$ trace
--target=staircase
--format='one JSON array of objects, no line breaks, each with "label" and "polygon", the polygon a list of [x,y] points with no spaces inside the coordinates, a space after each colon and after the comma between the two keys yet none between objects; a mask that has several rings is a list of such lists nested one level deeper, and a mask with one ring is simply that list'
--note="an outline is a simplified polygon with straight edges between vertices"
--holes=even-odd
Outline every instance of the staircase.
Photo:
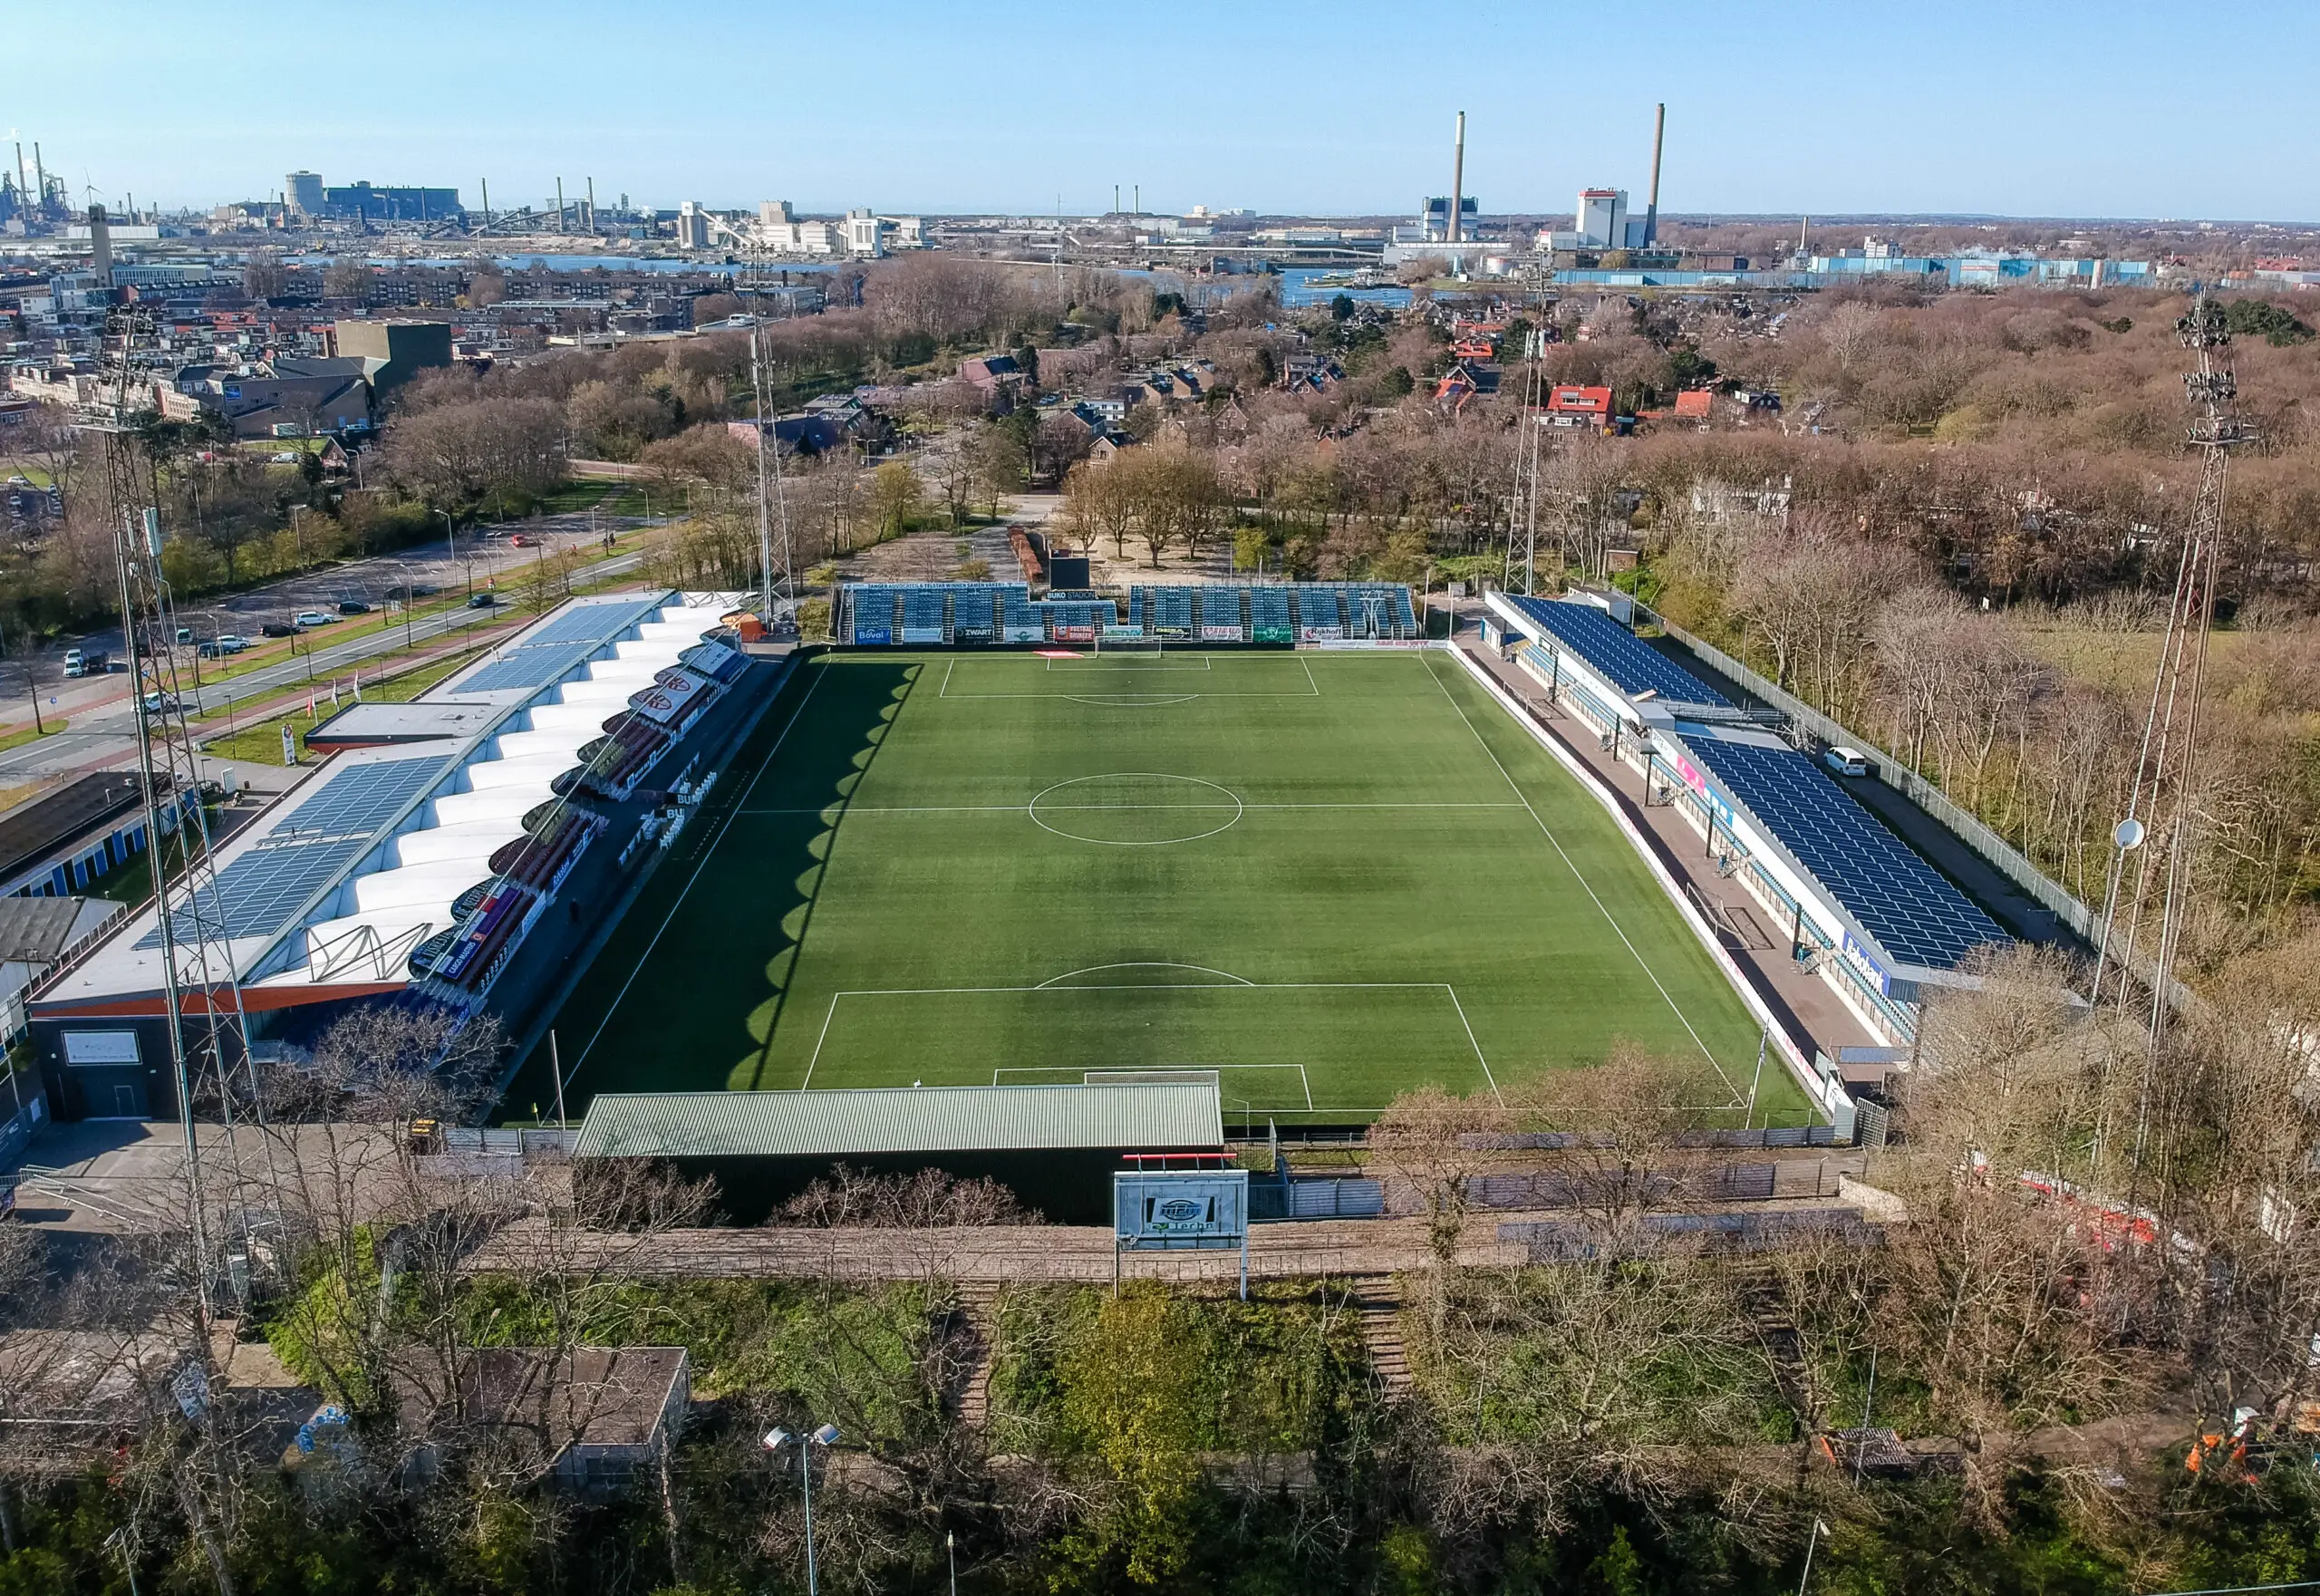
[{"label": "staircase", "polygon": [[1350,1288],[1351,1301],[1358,1312],[1371,1369],[1389,1401],[1415,1395],[1415,1386],[1408,1369],[1399,1320],[1402,1301],[1398,1283],[1392,1275],[1355,1276]]},{"label": "staircase", "polygon": [[961,1425],[981,1427],[988,1418],[991,1360],[996,1340],[996,1309],[1000,1282],[985,1281],[962,1282],[956,1287],[958,1325],[953,1331],[960,1363],[950,1401]]},{"label": "staircase", "polygon": [[1777,1276],[1769,1264],[1760,1262],[1738,1271],[1735,1282],[1740,1304],[1767,1356],[1783,1398],[1801,1418],[1809,1413],[1800,1336]]}]

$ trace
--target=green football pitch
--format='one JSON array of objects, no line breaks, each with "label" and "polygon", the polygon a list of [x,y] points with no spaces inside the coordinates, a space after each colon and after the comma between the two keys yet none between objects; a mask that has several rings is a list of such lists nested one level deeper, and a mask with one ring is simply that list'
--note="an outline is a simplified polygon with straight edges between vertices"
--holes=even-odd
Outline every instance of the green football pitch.
[{"label": "green football pitch", "polygon": [[[1117,1072],[1214,1071],[1230,1121],[1358,1122],[1423,1082],[1487,1094],[1535,1071],[1598,1062],[1623,1037],[1688,1072],[1705,1106],[1742,1116],[1757,1077],[1758,1026],[1610,818],[1455,662],[1434,652],[1281,653],[821,655],[795,672],[555,1020],[574,1111],[591,1092],[1079,1082]],[[1774,1059],[1757,1087],[1757,1123],[1802,1123],[1806,1103]]]}]

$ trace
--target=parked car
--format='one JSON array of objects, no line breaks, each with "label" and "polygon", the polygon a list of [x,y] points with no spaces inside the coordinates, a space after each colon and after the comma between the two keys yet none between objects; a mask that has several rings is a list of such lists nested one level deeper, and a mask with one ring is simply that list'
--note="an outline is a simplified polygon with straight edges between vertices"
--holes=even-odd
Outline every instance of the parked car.
[{"label": "parked car", "polygon": [[408,602],[434,595],[440,590],[436,585],[426,584],[399,585],[387,590],[385,596],[391,601]]},{"label": "parked car", "polygon": [[175,629],[175,643],[179,645],[189,644],[194,642],[194,634],[192,627],[181,625]]},{"label": "parked car", "polygon": [[353,599],[341,599],[336,605],[337,614],[343,616],[354,616],[372,613],[373,606],[369,603]]},{"label": "parked car", "polygon": [[296,451],[285,450],[275,452],[271,457],[272,463],[294,464],[299,460],[301,455]]},{"label": "parked car", "polygon": [[336,614],[327,611],[316,609],[300,611],[294,618],[295,625],[300,628],[318,627],[334,624],[338,618]]},{"label": "parked car", "polygon": [[493,608],[500,602],[493,592],[486,590],[472,595],[467,602],[467,608]]},{"label": "parked car", "polygon": [[63,672],[66,677],[75,679],[105,672],[109,667],[109,657],[106,651],[77,648],[66,652],[63,663]]},{"label": "parked car", "polygon": [[1833,773],[1847,777],[1864,777],[1871,772],[1866,754],[1849,746],[1836,745],[1826,750],[1822,756],[1823,762]]},{"label": "parked car", "polygon": [[243,653],[249,646],[247,639],[237,634],[222,634],[198,645],[198,653],[202,658],[216,658]]},{"label": "parked car", "polygon": [[21,474],[12,474],[6,479],[6,485],[12,487],[28,487],[32,486],[28,478]]},{"label": "parked car", "polygon": [[261,635],[267,638],[285,638],[299,635],[299,628],[292,624],[278,622],[267,622],[261,624]]}]

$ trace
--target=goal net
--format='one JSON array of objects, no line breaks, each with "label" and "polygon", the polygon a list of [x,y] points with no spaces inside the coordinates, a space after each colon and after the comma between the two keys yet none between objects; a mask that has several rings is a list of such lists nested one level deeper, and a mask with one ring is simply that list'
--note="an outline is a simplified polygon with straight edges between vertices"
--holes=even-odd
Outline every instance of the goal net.
[{"label": "goal net", "polygon": [[1099,635],[1096,644],[1096,652],[1100,654],[1131,654],[1157,655],[1161,653],[1163,645],[1157,638],[1112,638]]}]

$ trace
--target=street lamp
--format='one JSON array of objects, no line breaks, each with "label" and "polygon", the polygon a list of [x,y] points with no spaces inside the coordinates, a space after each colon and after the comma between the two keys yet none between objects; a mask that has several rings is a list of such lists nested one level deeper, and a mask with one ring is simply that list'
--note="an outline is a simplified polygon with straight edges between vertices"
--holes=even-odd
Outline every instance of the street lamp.
[{"label": "street lamp", "polygon": [[805,1436],[796,1436],[778,1427],[764,1436],[762,1444],[768,1453],[778,1456],[783,1446],[794,1443],[799,1450],[804,1504],[808,1585],[808,1596],[817,1596],[817,1581],[811,1509],[810,1462],[810,1444],[819,1444],[826,1450],[840,1439],[840,1433],[835,1425],[825,1424]]}]

